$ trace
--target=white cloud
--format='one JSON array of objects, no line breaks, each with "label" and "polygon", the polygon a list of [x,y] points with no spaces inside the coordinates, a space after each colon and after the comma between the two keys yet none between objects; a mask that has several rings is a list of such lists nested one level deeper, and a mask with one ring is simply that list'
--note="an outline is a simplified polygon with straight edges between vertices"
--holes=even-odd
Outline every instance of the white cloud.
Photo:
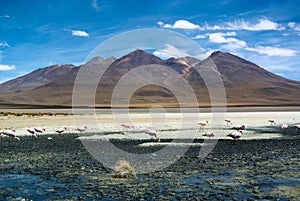
[{"label": "white cloud", "polygon": [[225,22],[221,24],[213,25],[206,23],[205,24],[201,26],[196,24],[194,24],[186,20],[180,20],[176,21],[173,25],[169,24],[165,24],[161,21],[157,23],[160,26],[164,28],[183,29],[188,29],[209,30],[246,30],[253,31],[274,30],[284,30],[285,28],[283,25],[279,24],[268,19],[262,18],[260,19],[259,19],[257,23],[251,23],[247,21],[243,20],[236,20],[232,22]]},{"label": "white cloud", "polygon": [[93,0],[91,3],[91,5],[98,13],[100,9],[97,3],[97,0]]},{"label": "white cloud", "polygon": [[247,43],[244,41],[233,38],[228,38],[228,40],[227,38],[228,42],[227,44],[222,46],[222,47],[226,49],[233,50],[243,48],[247,46]]},{"label": "white cloud", "polygon": [[81,30],[70,30],[72,31],[72,35],[74,36],[87,37],[90,35],[86,32]]},{"label": "white cloud", "polygon": [[208,34],[198,34],[200,35],[196,35],[196,36],[192,38],[195,39],[204,39],[208,37],[210,35]]},{"label": "white cloud", "polygon": [[289,22],[288,25],[288,27],[293,28],[297,25],[296,24],[295,22]]},{"label": "white cloud", "polygon": [[168,24],[164,24],[164,23],[160,21],[156,23],[162,27],[166,28],[179,29],[199,29],[200,27],[201,26],[192,23],[186,20],[178,20],[172,25]]},{"label": "white cloud", "polygon": [[219,33],[215,33],[209,34],[209,41],[215,43],[227,43],[228,41],[228,39],[224,37],[227,36],[236,36],[236,33],[234,32],[228,32],[224,33],[218,32]]},{"label": "white cloud", "polygon": [[239,40],[235,38],[231,37],[227,37],[230,36],[236,36],[236,32],[228,32],[224,33],[218,32],[219,33],[215,33],[209,34],[209,41],[213,43],[222,43],[227,44],[222,46],[223,48],[231,50],[247,47],[247,43],[245,41]]},{"label": "white cloud", "polygon": [[188,54],[186,52],[179,49],[170,44],[165,44],[165,49],[157,50],[154,52],[152,53],[155,55],[163,59],[165,59],[173,57],[178,58],[176,57],[181,57],[188,56]]},{"label": "white cloud", "polygon": [[190,56],[203,60],[207,58],[211,53],[208,53],[203,49],[195,54],[191,55],[185,51],[181,49],[179,49],[174,46],[170,44],[165,44],[165,48],[163,49],[156,50],[153,54],[162,59],[167,59],[172,57],[176,58],[181,57]]},{"label": "white cloud", "polygon": [[173,28],[173,26],[169,24],[164,24],[163,27],[166,28]]},{"label": "white cloud", "polygon": [[281,25],[275,22],[271,21],[267,19],[259,19],[258,22],[259,23],[253,24],[244,20],[238,20],[231,22],[226,22],[221,26],[207,27],[213,29],[217,28],[215,29],[234,30],[245,30],[254,31],[273,30],[282,30],[286,29]]},{"label": "white cloud", "polygon": [[0,42],[0,47],[10,47],[10,46],[5,40],[4,42]]},{"label": "white cloud", "polygon": [[0,71],[5,71],[14,70],[16,67],[14,65],[8,66],[10,65],[6,65],[0,64]]},{"label": "white cloud", "polygon": [[196,29],[200,28],[199,25],[197,25],[185,20],[178,20],[178,22],[177,20],[173,26],[174,29]]},{"label": "white cloud", "polygon": [[260,19],[257,24],[252,24],[243,20],[234,22],[235,23],[227,23],[227,24],[231,29],[240,30],[260,31],[265,30],[284,30],[285,28],[281,25],[275,22],[271,21],[267,19]]},{"label": "white cloud", "polygon": [[266,55],[271,56],[290,57],[296,55],[297,51],[291,49],[283,48],[268,46],[263,46],[249,47],[247,43],[245,41],[229,36],[237,36],[236,32],[229,32],[221,33],[223,32],[219,32],[215,33],[207,34],[210,42],[214,43],[225,44],[221,46],[221,48],[226,49],[232,51],[239,49],[244,49],[250,51],[257,52],[257,53]]},{"label": "white cloud", "polygon": [[158,21],[157,24],[162,27],[164,24],[162,21]]},{"label": "white cloud", "polygon": [[250,51],[254,51],[259,53],[261,54],[265,54],[269,56],[279,56],[286,57],[295,56],[297,52],[295,50],[284,48],[273,47],[267,46],[258,46],[254,48],[247,47],[246,50]]},{"label": "white cloud", "polygon": [[288,23],[288,27],[289,27],[297,31],[300,31],[300,25],[298,25],[294,22],[290,22]]}]

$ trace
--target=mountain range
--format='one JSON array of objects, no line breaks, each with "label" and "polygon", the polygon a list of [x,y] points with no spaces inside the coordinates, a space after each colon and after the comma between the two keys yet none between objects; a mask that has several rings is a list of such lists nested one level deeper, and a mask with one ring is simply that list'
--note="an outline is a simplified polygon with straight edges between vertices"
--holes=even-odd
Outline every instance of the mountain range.
[{"label": "mountain range", "polygon": [[[94,97],[96,107],[110,107],[114,91],[122,79],[128,75],[134,75],[129,77],[129,83],[143,83],[147,78],[149,72],[153,73],[154,78],[164,79],[169,82],[169,86],[178,88],[178,93],[185,94],[185,88],[180,86],[179,82],[171,77],[176,72],[178,81],[184,79],[189,85],[196,96],[198,103],[186,101],[183,106],[211,106],[211,101],[209,88],[214,86],[216,82],[211,82],[208,88],[207,78],[201,76],[205,75],[206,77],[217,75],[224,86],[226,94],[226,106],[285,106],[300,105],[300,82],[287,79],[272,73],[253,63],[232,54],[218,51],[213,53],[206,59],[202,61],[193,57],[171,58],[163,60],[150,53],[140,50],[136,50],[118,59],[114,58],[103,59],[99,57],[95,57],[86,63],[79,66],[75,66],[70,64],[64,65],[56,65],[39,69],[25,75],[0,84],[0,104],[15,105],[53,106],[72,107],[72,97],[75,80],[82,89],[83,93],[78,95],[84,98],[88,96]],[[130,95],[129,107],[150,107],[158,104],[165,107],[179,107],[179,101],[171,89],[153,83],[152,82],[135,89],[130,89],[130,85],[118,92],[118,97],[122,97],[122,93],[127,94],[134,90]],[[95,86],[94,81],[96,77],[99,81],[93,95],[89,92],[91,87]],[[139,67],[146,68],[146,73],[131,73]],[[127,103],[118,100],[118,104],[112,106],[117,107],[128,107]],[[101,78],[97,77],[99,72],[105,67],[107,67]],[[79,72],[85,72],[84,79],[78,79]],[[163,66],[168,68],[162,68],[155,70],[155,66]],[[82,103],[75,106],[92,106]]]}]

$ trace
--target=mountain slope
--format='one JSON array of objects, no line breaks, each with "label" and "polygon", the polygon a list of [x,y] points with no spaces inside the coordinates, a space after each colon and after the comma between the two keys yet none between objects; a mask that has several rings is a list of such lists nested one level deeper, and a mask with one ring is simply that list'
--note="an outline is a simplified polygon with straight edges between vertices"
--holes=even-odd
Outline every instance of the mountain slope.
[{"label": "mountain slope", "polygon": [[218,52],[214,52],[210,57],[213,61],[216,66],[222,77],[223,82],[226,88],[226,92],[228,103],[234,105],[237,101],[244,105],[250,104],[251,105],[262,104],[266,105],[289,104],[299,104],[300,96],[299,92],[300,88],[300,82],[289,80],[280,76],[274,74],[260,67],[255,64],[234,55],[227,53]]},{"label": "mountain slope", "polygon": [[75,66],[73,65],[67,64],[69,65],[54,65],[49,67],[43,68],[38,69],[30,73],[12,80],[0,84],[0,92],[2,93],[15,92],[19,92],[33,89],[37,87],[51,82],[55,80],[56,79],[63,77],[72,70]]},{"label": "mountain slope", "polygon": [[[165,66],[158,71],[153,71],[153,75],[161,78],[176,88],[181,95],[186,93],[184,86],[177,85],[183,77],[194,91],[198,101],[197,105],[191,102],[183,103],[187,106],[211,106],[211,100],[210,95],[214,94],[219,97],[217,85],[218,79],[225,88],[227,105],[241,106],[252,105],[300,105],[300,82],[289,80],[274,74],[244,59],[228,53],[219,52],[215,52],[209,57],[203,61],[191,57],[175,58],[171,58],[166,60],[162,60],[150,53],[145,52],[141,50],[137,50],[118,59],[110,58],[105,60],[98,57],[94,58],[85,64],[78,67],[73,66],[69,72],[58,78],[29,90],[23,88],[16,85],[15,90],[20,90],[23,92],[15,93],[8,90],[6,96],[0,95],[0,101],[21,104],[50,105],[55,105],[72,106],[73,87],[76,79],[79,84],[82,93],[75,94],[84,100],[86,97],[91,97],[95,96],[93,100],[98,107],[110,107],[114,91],[120,81],[128,79],[128,75],[133,74],[128,82],[141,86],[131,91],[133,85],[123,86],[122,90],[117,93],[118,97],[122,97],[123,94],[130,93],[130,107],[150,107],[155,104],[158,104],[169,107],[178,107],[178,101],[171,89],[156,85],[155,83],[151,84],[143,85],[143,80],[147,79],[152,68],[156,66]],[[120,107],[127,107],[125,98],[118,103]],[[173,78],[169,70],[177,72],[177,78]],[[106,66],[108,66],[101,78],[99,72]],[[96,94],[90,88],[97,86]],[[143,68],[145,72],[134,71]],[[31,82],[37,82],[33,77]],[[98,83],[95,86],[95,79]],[[86,105],[83,100],[82,105]]]}]

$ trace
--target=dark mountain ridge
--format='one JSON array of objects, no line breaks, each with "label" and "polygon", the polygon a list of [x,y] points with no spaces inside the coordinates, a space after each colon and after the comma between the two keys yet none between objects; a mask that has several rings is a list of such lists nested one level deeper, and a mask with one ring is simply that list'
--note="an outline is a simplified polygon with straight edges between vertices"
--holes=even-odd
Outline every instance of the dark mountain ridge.
[{"label": "dark mountain ridge", "polygon": [[[37,70],[31,73],[0,85],[1,92],[6,94],[0,96],[0,101],[18,104],[51,105],[72,106],[72,96],[74,84],[80,70],[87,69],[84,81],[83,86],[88,87],[92,85],[91,80],[88,76],[94,76],[93,71],[103,68],[105,63],[108,67],[99,81],[95,97],[95,105],[101,107],[110,107],[113,91],[120,79],[132,70],[143,65],[150,69],[152,64],[164,66],[175,71],[188,82],[195,93],[198,100],[197,105],[193,103],[183,103],[187,106],[211,106],[211,102],[206,84],[201,74],[205,70],[206,75],[218,73],[225,87],[227,102],[227,106],[266,105],[299,105],[300,95],[299,91],[300,87],[300,82],[289,80],[274,74],[264,69],[253,63],[234,55],[217,51],[213,53],[205,60],[201,61],[193,57],[173,58],[162,60],[154,55],[141,50],[137,50],[118,59],[112,58],[108,59],[104,59],[97,57],[78,67],[71,65],[61,65],[55,76],[54,66],[52,75],[47,68]],[[178,101],[169,89],[153,84],[141,87],[133,93],[130,102],[130,107],[149,107],[154,104],[159,104],[168,107],[178,107]],[[170,76],[167,70],[162,69],[157,76],[161,76],[167,80]],[[142,73],[133,79],[139,80],[144,78]],[[121,107],[127,107],[127,105],[118,105]],[[173,84],[176,85],[175,79]],[[210,63],[209,67],[206,63]]]}]

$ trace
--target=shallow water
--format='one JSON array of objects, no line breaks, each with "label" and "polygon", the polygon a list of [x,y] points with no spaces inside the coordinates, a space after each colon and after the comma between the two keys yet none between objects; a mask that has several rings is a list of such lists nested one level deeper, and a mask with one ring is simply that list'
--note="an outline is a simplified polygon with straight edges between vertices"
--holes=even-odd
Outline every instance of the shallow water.
[{"label": "shallow water", "polygon": [[[235,142],[228,140],[219,140],[212,152],[203,160],[198,157],[200,146],[193,146],[176,162],[165,169],[137,175],[137,179],[132,180],[120,179],[115,179],[111,177],[112,170],[104,167],[89,154],[83,146],[77,135],[69,134],[64,136],[53,135],[54,142],[47,140],[47,136],[41,136],[37,142],[27,138],[21,139],[21,144],[13,139],[5,139],[0,141],[1,150],[0,155],[0,200],[19,200],[23,198],[27,200],[141,200],[180,200],[184,199],[195,200],[241,200],[245,199],[288,200],[296,200],[298,195],[295,189],[300,187],[300,157],[299,138],[288,139],[248,140],[242,140]],[[114,142],[120,149],[140,153],[154,151],[159,147],[141,147],[137,145],[148,141],[141,140],[124,141],[120,140]],[[287,188],[286,195],[277,189],[281,187]],[[108,154],[106,149],[99,151]]]}]

